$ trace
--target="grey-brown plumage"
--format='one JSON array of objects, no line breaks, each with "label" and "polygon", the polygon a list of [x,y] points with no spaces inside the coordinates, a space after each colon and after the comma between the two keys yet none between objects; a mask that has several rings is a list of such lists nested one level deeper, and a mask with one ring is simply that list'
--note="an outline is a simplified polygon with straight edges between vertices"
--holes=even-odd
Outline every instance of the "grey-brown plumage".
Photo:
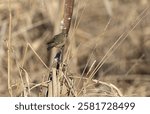
[{"label": "grey-brown plumage", "polygon": [[56,35],[47,43],[48,48],[47,46],[47,50],[49,50],[54,47],[58,48],[62,48],[65,44],[66,40],[66,34],[64,33],[60,33]]}]

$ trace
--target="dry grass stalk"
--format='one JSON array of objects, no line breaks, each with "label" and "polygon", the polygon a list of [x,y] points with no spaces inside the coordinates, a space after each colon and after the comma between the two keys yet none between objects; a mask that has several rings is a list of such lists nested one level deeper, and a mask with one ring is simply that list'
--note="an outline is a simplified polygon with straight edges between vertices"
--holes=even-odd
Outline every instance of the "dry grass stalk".
[{"label": "dry grass stalk", "polygon": [[[62,47],[62,50],[57,53],[54,59],[55,59],[53,64],[52,67],[52,74],[48,76],[52,76],[52,96],[55,97],[59,96],[60,94],[60,83],[62,82],[58,82],[60,81],[58,80],[62,78],[62,75],[60,75],[61,73],[60,74],[61,70],[60,67],[64,67],[61,65],[63,65],[62,60],[63,62],[63,54],[64,50]],[[64,9],[64,17],[63,21],[64,20],[62,32],[66,34],[66,38],[68,35],[68,33],[70,28],[72,16],[74,3],[74,0],[65,0]]]},{"label": "dry grass stalk", "polygon": [[72,17],[74,5],[74,0],[65,0],[64,9],[64,24],[62,32],[66,33],[67,35],[68,33],[70,28]]},{"label": "dry grass stalk", "polygon": [[58,86],[58,79],[57,81],[58,76],[57,73],[57,69],[56,68],[52,68],[52,96],[54,97],[58,97],[58,91],[59,93],[58,88],[59,84]]},{"label": "dry grass stalk", "polygon": [[12,30],[12,20],[11,7],[11,0],[9,0],[9,31],[8,44],[8,88],[10,96],[13,96],[12,92],[11,81],[11,40],[12,32],[11,34]]}]

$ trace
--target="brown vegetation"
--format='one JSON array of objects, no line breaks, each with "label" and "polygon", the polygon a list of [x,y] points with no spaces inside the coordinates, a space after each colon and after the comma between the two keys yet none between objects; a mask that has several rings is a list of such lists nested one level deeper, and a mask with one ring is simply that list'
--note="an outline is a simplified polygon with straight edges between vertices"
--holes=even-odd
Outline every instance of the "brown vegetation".
[{"label": "brown vegetation", "polygon": [[[150,2],[146,0],[75,0],[74,12],[69,36],[69,40],[66,46],[67,50],[65,65],[66,63],[65,73],[68,72],[65,79],[67,84],[63,88],[62,96],[122,96],[122,94],[125,96],[150,96],[150,23],[149,6]],[[55,34],[60,33],[60,25],[63,15],[63,1],[57,0],[11,0],[11,4],[8,0],[0,0],[0,96],[46,96],[47,87],[49,82],[48,77],[52,67],[49,67],[49,63],[53,61],[53,57],[49,60],[50,55],[47,51],[46,42]],[[78,94],[72,89],[74,89],[70,83],[81,88],[77,90]],[[69,87],[70,93],[66,95]],[[89,78],[95,79],[93,81]],[[79,85],[78,82],[82,82]],[[88,85],[85,83],[88,82]]]}]

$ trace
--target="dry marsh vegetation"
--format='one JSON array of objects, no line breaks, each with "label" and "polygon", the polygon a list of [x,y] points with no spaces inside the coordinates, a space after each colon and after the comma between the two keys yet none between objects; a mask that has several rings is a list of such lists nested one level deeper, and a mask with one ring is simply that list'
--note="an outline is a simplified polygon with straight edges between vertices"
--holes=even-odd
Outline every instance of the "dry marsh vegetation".
[{"label": "dry marsh vegetation", "polygon": [[149,6],[150,2],[146,0],[75,0],[73,15],[68,40],[64,53],[64,62],[59,70],[59,76],[56,72],[53,65],[50,65],[55,61],[54,57],[56,50],[55,48],[48,53],[46,43],[54,35],[59,33],[61,31],[60,26],[64,11],[64,0],[0,0],[0,96],[40,96],[44,97],[51,96],[150,96],[150,37]]}]

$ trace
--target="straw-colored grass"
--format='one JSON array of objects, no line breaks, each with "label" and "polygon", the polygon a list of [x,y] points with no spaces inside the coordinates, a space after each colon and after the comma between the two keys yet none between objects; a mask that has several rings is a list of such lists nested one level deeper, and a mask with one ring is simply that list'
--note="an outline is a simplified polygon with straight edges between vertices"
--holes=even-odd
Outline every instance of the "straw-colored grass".
[{"label": "straw-colored grass", "polygon": [[64,1],[54,0],[1,0],[0,3],[0,96],[41,96],[45,97],[56,96],[72,96],[76,97],[81,96],[87,97],[88,96],[150,96],[150,90],[149,86],[150,78],[150,38],[149,5],[150,1],[146,0],[142,1],[138,0],[134,1],[129,0],[123,1],[117,0],[113,1],[105,0],[102,1],[98,0],[75,0],[75,3],[72,22],[68,39],[65,48],[63,65],[61,62],[59,72],[55,68],[51,63],[55,63],[54,55],[55,57],[55,48],[48,52],[47,51],[46,43],[53,35],[58,34],[61,30],[61,21],[63,17],[63,5]]}]

